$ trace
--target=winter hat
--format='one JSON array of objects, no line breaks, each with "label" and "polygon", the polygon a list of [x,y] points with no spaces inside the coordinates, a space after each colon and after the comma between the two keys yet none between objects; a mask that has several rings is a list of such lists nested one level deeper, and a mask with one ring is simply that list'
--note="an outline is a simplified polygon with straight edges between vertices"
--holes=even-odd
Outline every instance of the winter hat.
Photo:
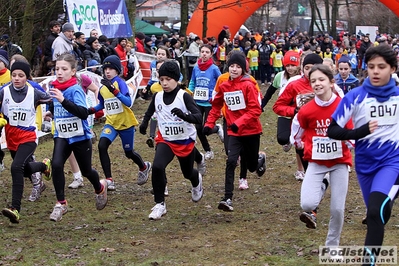
[{"label": "winter hat", "polygon": [[313,53],[306,55],[303,61],[303,66],[310,64],[314,65],[315,64],[321,64],[323,63],[323,59],[318,55],[314,53]]},{"label": "winter hat", "polygon": [[291,50],[292,51],[287,51],[283,58],[283,65],[285,66],[290,65],[299,66],[300,64],[300,57],[298,53],[298,52],[293,51]]},{"label": "winter hat", "polygon": [[223,28],[225,30],[229,29],[229,26],[228,25],[224,25]]},{"label": "winter hat", "polygon": [[20,69],[18,70],[22,70],[25,74],[27,78],[30,77],[30,65],[26,63],[21,61],[16,61],[18,62],[14,62],[11,67],[11,73],[15,70]]},{"label": "winter hat", "polygon": [[145,43],[152,42],[152,39],[150,37],[146,36],[145,39],[144,43],[145,41]]},{"label": "winter hat", "polygon": [[123,40],[127,41],[128,40],[124,37],[120,37],[119,39],[118,37],[118,44],[120,44]]},{"label": "winter hat", "polygon": [[344,55],[345,56],[343,56],[338,60],[338,64],[342,63],[346,63],[350,64],[350,58],[349,57]]},{"label": "winter hat", "polygon": [[63,24],[62,28],[62,32],[70,31],[74,31],[74,27],[73,24],[66,22],[68,23]]},{"label": "winter hat", "polygon": [[0,39],[0,40],[7,41],[9,38],[10,37],[6,34],[5,34],[1,36]]},{"label": "winter hat", "polygon": [[119,57],[115,55],[111,55],[107,57],[106,57],[103,62],[103,70],[108,67],[109,68],[115,69],[118,73],[119,75],[122,71],[122,66]]},{"label": "winter hat", "polygon": [[2,49],[0,49],[0,61],[2,61],[5,65],[7,67],[9,66],[8,53],[8,52]]},{"label": "winter hat", "polygon": [[86,42],[87,45],[91,46],[98,38],[96,37],[89,37]]},{"label": "winter hat", "polygon": [[243,72],[246,72],[246,59],[244,55],[240,53],[233,53],[228,61],[228,66],[229,68],[232,64],[236,64],[238,65],[242,68]]},{"label": "winter hat", "polygon": [[180,71],[179,67],[177,63],[173,61],[165,61],[161,66],[159,70],[159,76],[166,76],[171,78],[177,81],[179,81],[180,77]]}]

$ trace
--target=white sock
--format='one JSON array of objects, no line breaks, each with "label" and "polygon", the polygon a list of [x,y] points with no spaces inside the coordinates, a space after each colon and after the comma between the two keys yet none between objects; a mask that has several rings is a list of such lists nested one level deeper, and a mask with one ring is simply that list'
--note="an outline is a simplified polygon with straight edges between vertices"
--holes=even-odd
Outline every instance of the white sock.
[{"label": "white sock", "polygon": [[79,172],[73,173],[74,179],[78,179],[82,180],[82,178],[83,180],[82,175],[80,171]]}]

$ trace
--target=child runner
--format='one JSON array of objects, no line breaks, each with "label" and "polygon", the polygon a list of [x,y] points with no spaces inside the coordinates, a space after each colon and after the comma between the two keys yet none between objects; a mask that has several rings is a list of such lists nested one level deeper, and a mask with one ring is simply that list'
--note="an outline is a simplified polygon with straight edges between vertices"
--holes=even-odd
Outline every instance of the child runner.
[{"label": "child runner", "polygon": [[[97,105],[98,100],[98,92],[99,88],[90,78],[90,77],[84,74],[78,74],[77,72],[76,76],[78,83],[83,89],[86,95],[86,100],[88,107],[91,107]],[[70,154],[72,155],[68,158],[74,178],[73,182],[68,185],[68,188],[75,189],[80,188],[78,187],[83,187],[83,178],[77,162],[75,157],[73,153]],[[95,134],[93,130],[94,122],[94,115],[89,115],[87,119],[88,123],[92,135],[92,142],[93,144],[96,138]]]},{"label": "child runner", "polygon": [[[245,160],[241,160],[239,156],[239,158],[236,164],[240,163],[239,186],[239,190],[245,190],[249,189],[247,178],[247,170],[246,162]],[[226,116],[226,107],[225,105],[222,109],[223,122],[224,140],[224,149],[227,156],[228,156],[228,150],[229,136],[227,133],[227,123],[225,118]],[[215,94],[220,91],[219,90],[219,86],[224,82],[230,79],[230,75],[228,71],[225,73],[221,74],[216,82],[214,93]],[[242,51],[234,50],[229,53],[227,57],[228,59],[235,53],[239,53],[243,55],[245,54]],[[253,76],[249,75],[249,77],[255,84],[256,89],[260,92],[259,84],[258,84]],[[248,71],[248,66],[245,67],[247,67],[246,71]]]},{"label": "child runner", "polygon": [[351,73],[351,66],[350,59],[348,56],[344,55],[339,59],[338,64],[338,71],[339,73],[334,77],[336,82],[339,87],[343,90],[344,94],[348,93],[351,90],[359,86],[359,80],[352,74]]},{"label": "child runner", "polygon": [[252,43],[254,44],[251,44],[251,48],[248,52],[247,57],[247,59],[249,63],[249,67],[252,76],[257,77],[257,73],[259,65],[259,52],[257,48],[257,44],[256,43]]},{"label": "child runner", "polygon": [[[204,124],[212,107],[211,100],[216,81],[221,74],[219,68],[213,63],[212,56],[212,47],[208,45],[202,45],[200,48],[200,57],[197,63],[194,67],[189,85],[189,90],[193,92],[193,97],[201,112],[203,119],[202,123],[196,125],[197,134],[205,152],[205,159],[209,160],[214,158],[214,152],[212,151],[206,136],[202,132]],[[220,139],[223,143],[223,125],[217,124],[211,133],[218,133]]]},{"label": "child runner", "polygon": [[[389,221],[394,198],[398,191],[399,159],[399,117],[398,113],[399,97],[399,90],[391,76],[397,70],[397,60],[393,49],[387,45],[381,45],[367,49],[365,55],[368,76],[362,85],[348,92],[342,100],[332,116],[332,120],[328,130],[328,136],[334,139],[343,140],[356,139],[355,160],[355,168],[358,180],[367,209],[367,231],[364,245],[367,258],[375,262],[376,256],[369,247],[374,246],[381,246],[383,242],[385,224]],[[354,130],[344,129],[345,124],[352,118],[354,125]],[[375,265],[374,263],[363,265]]]},{"label": "child runner", "polygon": [[[327,136],[327,130],[332,114],[340,102],[341,98],[335,94],[333,84],[334,80],[332,72],[329,66],[317,64],[313,66],[309,74],[310,83],[315,93],[315,98],[311,100],[299,110],[297,116],[298,126],[294,128],[294,122],[291,134],[291,140],[297,149],[304,149],[304,157],[309,163],[301,188],[301,207],[304,211],[300,216],[300,220],[305,223],[308,228],[316,229],[316,210],[322,199],[328,186],[330,185],[331,191],[329,227],[325,246],[335,247],[339,246],[340,237],[344,221],[345,200],[348,188],[348,180],[349,174],[347,170],[348,165],[352,165],[351,153],[344,141],[339,141],[331,139]],[[330,181],[324,177],[329,172]]]},{"label": "child runner", "polygon": [[99,103],[97,106],[89,108],[89,113],[91,114],[103,109],[105,109],[106,119],[104,127],[102,131],[98,145],[100,161],[106,178],[109,190],[115,190],[115,186],[111,171],[111,163],[108,151],[109,147],[118,135],[122,141],[122,145],[126,157],[132,160],[139,168],[137,184],[142,185],[146,183],[148,179],[148,175],[151,168],[151,162],[144,162],[140,155],[134,151],[134,142],[135,126],[139,125],[131,108],[132,102],[127,85],[119,76],[122,71],[122,67],[119,57],[112,55],[104,59],[103,64],[104,78],[100,82],[104,85],[100,88]]},{"label": "child runner", "polygon": [[50,88],[50,92],[53,98],[54,106],[53,112],[55,125],[54,140],[54,145],[52,161],[53,182],[57,198],[57,202],[50,216],[50,220],[55,221],[60,221],[62,217],[68,210],[64,192],[65,188],[65,183],[64,164],[73,151],[83,176],[87,177],[92,184],[96,194],[96,206],[97,210],[101,210],[107,205],[107,181],[104,179],[100,181],[97,171],[92,168],[92,150],[91,135],[87,120],[88,114],[86,102],[86,95],[75,77],[76,71],[77,63],[73,55],[69,54],[63,54],[58,57],[56,61],[56,80],[52,82],[53,88]]},{"label": "child runner", "polygon": [[[279,126],[278,124],[277,140],[280,145],[284,145],[290,143],[291,120],[297,112],[307,98],[312,97],[313,93],[312,89],[310,85],[308,76],[311,69],[314,64],[322,64],[323,60],[321,57],[314,53],[306,54],[302,63],[303,77],[289,83],[281,94],[273,106],[273,110],[277,115],[287,118],[278,120]],[[307,162],[303,160],[303,150],[296,149],[297,164],[298,168],[294,175],[296,180],[303,180],[307,166]],[[286,149],[283,150],[288,150],[288,146]]]},{"label": "child runner", "polygon": [[5,130],[7,145],[13,159],[11,167],[12,183],[12,201],[11,206],[2,210],[2,214],[10,219],[11,223],[19,223],[20,219],[21,200],[23,195],[24,181],[24,176],[29,177],[36,172],[41,172],[50,177],[51,170],[50,160],[46,158],[43,162],[30,162],[37,145],[36,141],[37,137],[36,132],[36,107],[40,104],[51,101],[51,97],[48,94],[36,89],[27,82],[28,77],[30,77],[30,68],[29,64],[22,62],[16,62],[12,65],[11,72],[11,83],[4,86],[0,92],[1,111],[4,115],[5,119],[1,118],[0,125],[5,126]]},{"label": "child runner", "polygon": [[192,201],[197,202],[203,197],[202,176],[193,166],[195,154],[194,146],[196,138],[196,130],[194,124],[201,123],[201,114],[192,97],[178,86],[178,82],[180,75],[178,63],[171,61],[164,62],[159,70],[159,80],[164,90],[155,94],[146,112],[140,127],[140,133],[145,135],[149,120],[154,113],[156,113],[159,130],[156,139],[156,147],[152,173],[152,183],[154,194],[155,205],[149,215],[149,219],[156,220],[160,219],[167,212],[164,193],[166,184],[166,174],[165,169],[175,156],[178,158],[183,176],[192,182]]},{"label": "child runner", "polygon": [[227,124],[227,134],[229,135],[228,148],[228,158],[226,163],[225,180],[225,195],[219,203],[218,208],[224,211],[233,211],[233,206],[232,201],[234,186],[234,174],[238,159],[241,153],[241,160],[245,160],[247,168],[251,172],[257,171],[258,176],[262,176],[266,168],[266,156],[264,152],[259,152],[260,140],[260,136],[262,132],[262,127],[259,118],[262,112],[260,105],[261,95],[255,84],[246,72],[246,57],[240,53],[233,53],[229,59],[228,64],[230,79],[222,83],[219,87],[219,91],[214,95],[211,110],[203,130],[205,135],[209,135],[214,127],[216,122],[220,117],[221,109],[225,106],[225,117]]}]

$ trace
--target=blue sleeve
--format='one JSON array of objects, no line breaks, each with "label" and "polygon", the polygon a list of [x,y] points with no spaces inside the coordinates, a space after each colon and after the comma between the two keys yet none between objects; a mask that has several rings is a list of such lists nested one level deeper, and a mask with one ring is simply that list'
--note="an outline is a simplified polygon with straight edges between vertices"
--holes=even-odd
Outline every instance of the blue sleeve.
[{"label": "blue sleeve", "polygon": [[151,85],[150,86],[156,82],[152,79],[152,69],[155,68],[156,68],[156,60],[153,60],[150,65],[150,79],[147,85]]},{"label": "blue sleeve", "polygon": [[36,82],[29,80],[26,81],[36,89],[41,90],[39,91],[45,92],[45,90]]},{"label": "blue sleeve", "polygon": [[130,96],[128,88],[125,82],[121,80],[118,80],[118,84],[119,90],[120,91],[116,96],[123,104],[129,107],[132,105],[132,100]]},{"label": "blue sleeve", "polygon": [[97,112],[103,109],[104,109],[104,99],[100,93],[98,95],[99,104],[93,107],[95,110]]}]

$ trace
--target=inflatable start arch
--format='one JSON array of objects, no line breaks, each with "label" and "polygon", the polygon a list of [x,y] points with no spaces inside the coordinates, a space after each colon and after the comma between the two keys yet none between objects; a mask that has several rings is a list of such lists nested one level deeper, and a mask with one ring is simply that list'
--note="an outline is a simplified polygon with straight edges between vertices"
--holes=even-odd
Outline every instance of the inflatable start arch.
[{"label": "inflatable start arch", "polygon": [[[223,25],[229,25],[231,34],[235,34],[243,23],[258,9],[265,4],[269,2],[269,0],[242,0],[238,2],[237,0],[222,0],[213,2],[208,4],[208,23],[207,36],[202,36],[202,37],[212,36],[217,37],[222,29]],[[203,7],[203,0],[199,4],[197,9],[195,10],[187,28],[187,34],[192,32],[200,36],[202,35]],[[387,6],[391,10],[399,17],[399,0],[380,0],[380,2]]]}]

